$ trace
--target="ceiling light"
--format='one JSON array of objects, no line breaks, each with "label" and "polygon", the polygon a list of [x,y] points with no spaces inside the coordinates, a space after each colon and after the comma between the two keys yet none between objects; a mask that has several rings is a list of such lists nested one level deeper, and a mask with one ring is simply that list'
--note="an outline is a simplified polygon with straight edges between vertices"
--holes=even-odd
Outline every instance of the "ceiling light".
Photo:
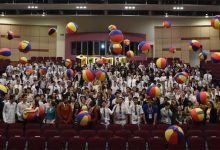
[{"label": "ceiling light", "polygon": [[46,14],[44,11],[42,14],[43,18]]},{"label": "ceiling light", "polygon": [[2,11],[1,16],[5,16],[4,11],[3,13]]},{"label": "ceiling light", "polygon": [[135,6],[133,6],[132,9],[135,9]]},{"label": "ceiling light", "polygon": [[33,7],[36,9],[38,9],[38,6]]},{"label": "ceiling light", "polygon": [[83,6],[80,6],[80,9],[83,9]]},{"label": "ceiling light", "polygon": [[125,9],[128,9],[128,6],[125,6]]},{"label": "ceiling light", "polygon": [[205,16],[205,18],[208,18],[209,17],[207,13]]},{"label": "ceiling light", "polygon": [[28,6],[28,9],[32,8],[30,7],[32,6]]},{"label": "ceiling light", "polygon": [[178,8],[174,7],[172,8],[175,10]]},{"label": "ceiling light", "polygon": [[165,12],[165,18],[168,18],[169,17],[167,12],[166,14]]},{"label": "ceiling light", "polygon": [[176,7],[177,10],[181,9],[179,8],[181,7]]},{"label": "ceiling light", "polygon": [[185,7],[180,7],[181,10],[185,9],[183,8]]},{"label": "ceiling light", "polygon": [[30,7],[33,9],[36,7],[32,6]]},{"label": "ceiling light", "polygon": [[82,8],[86,9],[88,7],[85,6]]},{"label": "ceiling light", "polygon": [[79,9],[81,7],[77,6],[76,5],[76,9]]}]

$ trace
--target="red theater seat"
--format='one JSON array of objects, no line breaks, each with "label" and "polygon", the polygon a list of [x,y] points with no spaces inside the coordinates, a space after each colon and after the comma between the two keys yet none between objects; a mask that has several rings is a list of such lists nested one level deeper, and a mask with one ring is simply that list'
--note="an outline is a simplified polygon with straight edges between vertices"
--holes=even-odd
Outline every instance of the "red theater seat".
[{"label": "red theater seat", "polygon": [[129,130],[132,132],[139,130],[139,129],[138,125],[132,124],[126,124],[125,126],[124,124],[124,129]]},{"label": "red theater seat", "polygon": [[8,138],[18,136],[23,137],[24,133],[23,134],[23,129],[12,129],[8,130],[8,136],[7,134]]},{"label": "red theater seat", "polygon": [[122,130],[115,131],[115,135],[126,139],[130,138],[132,135],[131,131],[122,129]]},{"label": "red theater seat", "polygon": [[205,139],[206,138],[213,136],[220,137],[220,131],[218,130],[205,130],[203,134]]},{"label": "red theater seat", "polygon": [[148,146],[149,150],[166,150],[166,143],[164,139],[165,138],[155,137],[151,137],[153,138],[149,138],[148,141]]},{"label": "red theater seat", "polygon": [[61,137],[50,137],[47,141],[47,150],[60,150],[64,149],[65,145],[65,140]]},{"label": "red theater seat", "polygon": [[91,150],[105,150],[106,148],[106,142],[105,138],[97,137],[90,137],[90,139],[89,137],[87,141],[88,143],[88,149]]},{"label": "red theater seat", "polygon": [[41,129],[41,125],[39,124],[27,124],[25,127],[26,130],[32,130],[32,129],[36,130],[40,130]]},{"label": "red theater seat", "polygon": [[130,138],[128,141],[128,149],[131,150],[146,150],[146,144],[145,139],[144,139],[140,137],[132,137],[134,138]]},{"label": "red theater seat", "polygon": [[207,141],[208,149],[211,150],[220,150],[220,137],[209,137],[208,139],[207,137]]},{"label": "red theater seat", "polygon": [[205,140],[201,137],[195,136],[191,136],[193,137],[189,137],[187,141],[188,141],[188,150],[205,150],[206,149],[205,146]]},{"label": "red theater seat", "polygon": [[107,140],[113,136],[114,135],[113,131],[109,130],[98,130],[97,133],[98,136],[101,137],[105,138]]},{"label": "red theater seat", "polygon": [[108,144],[108,150],[126,150],[126,140],[124,138],[120,137],[113,137],[109,139]]},{"label": "red theater seat", "polygon": [[151,135],[149,131],[145,130],[141,130],[133,132],[134,137],[140,137],[146,140],[144,141],[148,141],[147,140],[150,136]]},{"label": "red theater seat", "polygon": [[46,139],[43,137],[31,137],[27,139],[28,145],[28,150],[41,150],[45,149],[45,143]]},{"label": "red theater seat", "polygon": [[26,138],[31,137],[37,137],[35,136],[40,137],[43,135],[41,130],[37,130],[31,129],[33,130],[29,129],[31,130],[26,130],[25,134]]},{"label": "red theater seat", "polygon": [[75,138],[77,137],[73,137],[69,139],[68,142],[68,150],[85,150],[86,143],[86,139],[82,137],[79,137]]},{"label": "red theater seat", "polygon": [[86,138],[86,139],[90,137],[94,137],[96,134],[97,133],[93,130],[81,130],[79,134],[80,136]]},{"label": "red theater seat", "polygon": [[10,137],[8,141],[8,150],[24,150],[25,148],[25,138],[23,137]]},{"label": "red theater seat", "polygon": [[117,124],[109,124],[108,126],[108,130],[110,130],[114,132],[118,130],[121,130],[122,128],[122,126]]}]

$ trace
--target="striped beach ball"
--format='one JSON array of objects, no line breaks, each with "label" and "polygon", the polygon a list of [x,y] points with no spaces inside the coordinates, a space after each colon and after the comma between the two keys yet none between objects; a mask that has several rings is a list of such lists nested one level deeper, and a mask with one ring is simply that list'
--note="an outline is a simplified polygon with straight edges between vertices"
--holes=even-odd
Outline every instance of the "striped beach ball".
[{"label": "striped beach ball", "polygon": [[165,20],[163,23],[163,26],[166,28],[171,28],[172,24],[173,23],[169,20]]},{"label": "striped beach ball", "polygon": [[46,67],[42,67],[40,68],[39,69],[39,74],[42,76],[47,74],[47,68]]},{"label": "striped beach ball", "polygon": [[143,54],[147,54],[149,51],[151,47],[150,43],[146,42],[147,41],[144,41],[140,42],[138,46],[138,50],[142,52]]},{"label": "striped beach ball", "polygon": [[14,32],[10,31],[8,31],[5,36],[8,40],[12,40],[14,37]]},{"label": "striped beach ball", "polygon": [[180,127],[176,125],[171,125],[173,126],[168,127],[165,132],[165,137],[168,143],[174,145],[181,143],[184,139],[184,133],[181,127]]},{"label": "striped beach ball", "polygon": [[21,57],[19,60],[20,63],[23,64],[27,64],[28,60],[26,57]]},{"label": "striped beach ball", "polygon": [[160,95],[160,89],[158,87],[153,85],[153,86],[148,87],[147,92],[147,94],[151,97],[159,97]]},{"label": "striped beach ball", "polygon": [[77,123],[81,126],[88,126],[88,125],[91,120],[91,116],[89,112],[87,111],[81,111],[76,117]]},{"label": "striped beach ball", "polygon": [[19,51],[24,53],[28,53],[31,49],[31,45],[29,41],[24,40],[20,42],[18,46]]},{"label": "striped beach ball", "polygon": [[211,62],[214,63],[219,63],[220,61],[220,53],[218,52],[216,52],[212,54],[211,57]]},{"label": "striped beach ball", "polygon": [[29,68],[27,68],[24,70],[24,74],[27,76],[29,76],[33,74],[33,69]]},{"label": "striped beach ball", "polygon": [[82,77],[84,81],[88,82],[92,82],[95,78],[95,72],[94,71],[90,69],[85,69],[87,70],[82,70]]},{"label": "striped beach ball", "polygon": [[156,60],[156,64],[157,68],[163,69],[166,68],[167,64],[167,60],[164,58],[159,58]]},{"label": "striped beach ball", "polygon": [[108,29],[111,33],[112,30],[117,30],[117,27],[114,25],[110,25],[109,24]]},{"label": "striped beach ball", "polygon": [[104,81],[106,78],[107,74],[105,70],[99,69],[98,69],[95,74],[96,75],[96,79],[100,81]]},{"label": "striped beach ball", "polygon": [[213,18],[212,16],[211,22],[211,26],[215,29],[220,29],[220,16],[214,16]]},{"label": "striped beach ball", "polygon": [[71,80],[71,79],[74,75],[74,71],[71,69],[67,69],[64,73],[64,77],[69,80]]},{"label": "striped beach ball", "polygon": [[129,46],[130,44],[130,40],[129,39],[125,39],[123,42],[125,46]]},{"label": "striped beach ball", "polygon": [[110,49],[110,51],[113,55],[117,55],[121,54],[122,50],[122,48],[121,44],[110,44],[109,51]]},{"label": "striped beach ball", "polygon": [[7,94],[8,90],[7,89],[4,85],[0,84],[0,95],[3,96],[6,94]]},{"label": "striped beach ball", "polygon": [[124,39],[124,38],[123,34],[121,30],[112,30],[109,34],[111,44],[112,43],[121,43]]},{"label": "striped beach ball", "polygon": [[200,108],[195,108],[191,110],[191,117],[193,121],[199,122],[203,121],[204,117],[204,111]]},{"label": "striped beach ball", "polygon": [[200,62],[201,61],[205,61],[207,58],[207,53],[205,52],[201,52],[199,55]]},{"label": "striped beach ball", "polygon": [[53,27],[51,28],[49,28],[48,33],[49,36],[56,36],[57,34],[57,29]]},{"label": "striped beach ball", "polygon": [[71,68],[72,66],[72,61],[69,59],[65,59],[65,65],[67,68]]},{"label": "striped beach ball", "polygon": [[180,72],[178,73],[174,76],[174,80],[179,84],[182,84],[186,82],[188,77],[187,75],[188,74],[184,72]]},{"label": "striped beach ball", "polygon": [[1,48],[0,51],[0,59],[4,59],[2,60],[6,59],[10,59],[11,54],[11,50],[8,48]]},{"label": "striped beach ball", "polygon": [[97,66],[100,68],[103,66],[104,62],[105,61],[101,58],[98,58],[96,62]]},{"label": "striped beach ball", "polygon": [[209,99],[209,94],[207,92],[203,91],[204,92],[199,92],[196,97],[197,101],[202,104],[206,105],[208,103]]},{"label": "striped beach ball", "polygon": [[170,54],[171,53],[175,53],[176,52],[176,48],[172,47],[169,49]]},{"label": "striped beach ball", "polygon": [[191,40],[189,43],[189,50],[192,51],[198,51],[200,49],[201,45],[201,43],[199,41],[195,40]]},{"label": "striped beach ball", "polygon": [[129,52],[128,50],[126,54],[127,58],[132,59],[134,56],[134,52],[131,50],[129,50]]},{"label": "striped beach ball", "polygon": [[74,22],[69,22],[66,26],[66,32],[69,33],[74,33],[78,31],[78,24]]}]

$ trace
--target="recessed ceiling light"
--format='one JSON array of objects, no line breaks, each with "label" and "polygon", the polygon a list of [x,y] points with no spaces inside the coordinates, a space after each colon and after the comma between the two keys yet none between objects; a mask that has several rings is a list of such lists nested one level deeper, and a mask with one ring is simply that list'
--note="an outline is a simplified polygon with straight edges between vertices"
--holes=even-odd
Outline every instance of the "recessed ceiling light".
[{"label": "recessed ceiling light", "polygon": [[181,10],[185,9],[183,8],[185,7],[180,7]]},{"label": "recessed ceiling light", "polygon": [[33,9],[36,7],[32,6],[30,7]]},{"label": "recessed ceiling light", "polygon": [[125,6],[125,9],[128,9],[128,6]]},{"label": "recessed ceiling light", "polygon": [[135,6],[133,6],[132,9],[135,9]]},{"label": "recessed ceiling light", "polygon": [[178,10],[181,8],[179,7],[175,8]]},{"label": "recessed ceiling light", "polygon": [[33,7],[36,9],[38,9],[38,6]]},{"label": "recessed ceiling light", "polygon": [[32,8],[30,7],[32,6],[28,6],[28,9]]},{"label": "recessed ceiling light", "polygon": [[80,9],[84,8],[82,7],[84,6],[80,6]]},{"label": "recessed ceiling light", "polygon": [[207,13],[205,16],[205,18],[208,18],[209,17]]},{"label": "recessed ceiling light", "polygon": [[88,7],[85,6],[82,8],[86,9]]},{"label": "recessed ceiling light", "polygon": [[81,7],[77,6],[76,5],[76,9],[79,9]]},{"label": "recessed ceiling light", "polygon": [[175,10],[178,8],[174,7],[172,8]]},{"label": "recessed ceiling light", "polygon": [[4,11],[3,13],[2,11],[1,16],[5,16]]},{"label": "recessed ceiling light", "polygon": [[165,18],[168,18],[169,17],[167,12],[166,14],[165,12]]},{"label": "recessed ceiling light", "polygon": [[46,14],[44,11],[42,14],[43,18]]}]

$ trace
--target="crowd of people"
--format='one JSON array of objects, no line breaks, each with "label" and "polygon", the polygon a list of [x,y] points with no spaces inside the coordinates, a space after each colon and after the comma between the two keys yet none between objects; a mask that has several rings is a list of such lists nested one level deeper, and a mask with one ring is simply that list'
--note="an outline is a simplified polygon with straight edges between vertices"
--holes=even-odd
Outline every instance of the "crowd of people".
[{"label": "crowd of people", "polygon": [[[97,69],[96,64],[91,64],[81,67],[80,63],[75,63],[72,67],[75,75],[71,80],[65,79],[64,73],[67,68],[62,64],[58,64],[51,62],[38,63],[34,62],[25,65],[19,64],[15,66],[8,65],[6,71],[0,77],[0,83],[8,88],[8,94],[1,95],[0,104],[0,121],[10,124],[15,122],[28,123],[48,123],[52,124],[56,123],[60,123],[77,125],[76,116],[82,110],[86,110],[91,113],[92,118],[90,124],[100,123],[105,125],[112,124],[118,124],[122,125],[129,124],[151,124],[155,125],[160,123],[169,125],[174,124],[191,124],[192,120],[190,114],[191,110],[196,107],[200,107],[204,110],[205,116],[203,123],[218,123],[220,116],[220,87],[212,82],[212,76],[209,71],[204,70],[199,67],[191,67],[178,61],[174,61],[164,69],[158,69],[152,60],[147,66],[133,62],[128,62],[124,65],[117,62],[113,65],[108,64],[101,67],[108,73],[108,80],[102,81],[95,80],[92,82],[84,82],[81,75],[81,70],[88,68]],[[206,91],[210,94],[208,105],[202,105],[197,101],[196,96],[199,91]],[[174,77],[176,72],[186,71],[190,76],[184,84],[179,84],[175,82]],[[147,88],[152,85],[159,86],[160,92],[160,97],[150,97],[147,93]],[[34,70],[33,75],[27,76],[23,73],[26,66]],[[28,112],[34,114],[33,119],[26,121],[23,114]],[[47,75],[40,75],[38,71],[40,67],[47,67]],[[43,109],[45,114],[41,115]]]}]

